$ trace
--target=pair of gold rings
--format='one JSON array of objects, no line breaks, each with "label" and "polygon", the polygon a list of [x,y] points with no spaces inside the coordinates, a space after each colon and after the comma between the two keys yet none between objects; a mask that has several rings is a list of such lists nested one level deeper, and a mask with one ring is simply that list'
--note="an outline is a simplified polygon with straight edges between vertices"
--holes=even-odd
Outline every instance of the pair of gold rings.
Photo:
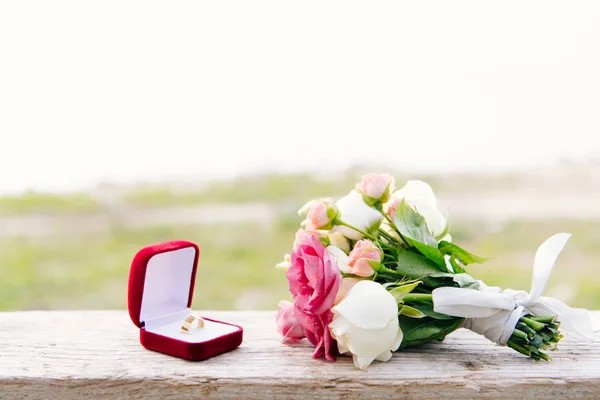
[{"label": "pair of gold rings", "polygon": [[204,319],[201,317],[193,315],[189,315],[184,321],[182,325],[181,332],[185,334],[193,334],[196,330],[204,327]]}]

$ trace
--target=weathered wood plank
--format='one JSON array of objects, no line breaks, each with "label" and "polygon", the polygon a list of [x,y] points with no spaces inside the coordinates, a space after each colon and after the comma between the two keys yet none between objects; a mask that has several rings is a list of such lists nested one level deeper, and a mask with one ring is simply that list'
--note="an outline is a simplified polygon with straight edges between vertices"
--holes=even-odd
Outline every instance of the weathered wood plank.
[{"label": "weathered wood plank", "polygon": [[[273,312],[202,312],[201,315],[242,325],[245,329],[244,344],[235,351],[201,362],[190,362],[145,350],[139,345],[138,332],[124,311],[68,311],[62,312],[28,312],[0,313],[0,399],[78,399],[87,397],[113,399],[238,398],[338,399],[359,398],[464,398],[477,396],[483,398],[600,398],[600,333],[594,344],[577,344],[565,339],[552,363],[535,362],[509,349],[493,345],[483,338],[465,330],[456,331],[443,342],[406,350],[397,354],[389,363],[375,363],[366,372],[355,369],[350,359],[342,356],[335,364],[312,359],[309,345],[287,346],[281,344],[275,328]],[[595,312],[595,318],[600,320],[600,312]]]}]

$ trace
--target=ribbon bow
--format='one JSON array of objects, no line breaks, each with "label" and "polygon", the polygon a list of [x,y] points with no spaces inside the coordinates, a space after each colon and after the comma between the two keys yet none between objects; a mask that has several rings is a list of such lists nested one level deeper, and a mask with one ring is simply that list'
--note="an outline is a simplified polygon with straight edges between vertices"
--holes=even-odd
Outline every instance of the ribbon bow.
[{"label": "ribbon bow", "polygon": [[438,288],[432,291],[434,310],[447,315],[466,318],[464,327],[483,335],[490,340],[501,345],[506,345],[520,318],[526,314],[550,316],[557,316],[562,326],[572,333],[578,340],[593,340],[593,332],[591,319],[587,310],[572,308],[557,299],[541,296],[556,260],[571,235],[567,233],[559,233],[546,240],[538,249],[535,256],[531,289],[529,293],[521,290],[517,291],[509,289],[503,291],[498,287],[488,287],[480,281],[480,290],[448,287]]}]

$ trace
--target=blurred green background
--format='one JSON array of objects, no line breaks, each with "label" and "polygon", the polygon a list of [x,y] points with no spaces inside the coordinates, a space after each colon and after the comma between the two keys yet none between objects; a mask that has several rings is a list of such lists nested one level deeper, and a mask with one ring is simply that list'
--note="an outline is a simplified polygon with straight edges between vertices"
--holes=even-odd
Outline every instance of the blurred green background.
[{"label": "blurred green background", "polygon": [[[131,259],[140,248],[158,242],[181,239],[193,241],[201,247],[201,253],[193,307],[197,309],[275,309],[279,299],[290,299],[284,272],[273,268],[289,250],[301,219],[295,212],[301,205],[315,197],[340,197],[348,192],[369,168],[353,168],[344,173],[322,176],[303,174],[254,176],[201,184],[193,183],[139,185],[128,187],[101,185],[88,193],[70,194],[27,193],[19,196],[0,197],[0,310],[56,309],[125,309],[128,272]],[[574,235],[558,260],[545,293],[578,307],[600,309],[600,207],[597,169],[563,167],[506,173],[428,175],[395,173],[399,187],[405,179],[424,179],[434,187],[442,209],[449,213],[454,241],[472,252],[493,259],[483,265],[470,266],[469,273],[487,284],[529,290],[532,262],[537,246],[553,233],[568,231]]]}]

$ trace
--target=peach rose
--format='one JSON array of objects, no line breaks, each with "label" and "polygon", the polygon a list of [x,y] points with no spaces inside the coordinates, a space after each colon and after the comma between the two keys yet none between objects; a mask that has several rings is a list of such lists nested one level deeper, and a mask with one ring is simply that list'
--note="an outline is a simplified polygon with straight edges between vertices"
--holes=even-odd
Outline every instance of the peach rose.
[{"label": "peach rose", "polygon": [[370,174],[363,176],[361,182],[356,185],[356,190],[363,195],[364,199],[367,204],[372,206],[377,202],[385,203],[389,199],[390,195],[395,189],[395,178],[388,174]]},{"label": "peach rose", "polygon": [[378,270],[382,259],[382,252],[374,243],[368,240],[360,240],[355,245],[348,258],[348,264],[352,274],[365,277],[373,275],[374,270]]},{"label": "peach rose", "polygon": [[305,226],[304,226],[307,231],[312,231],[322,229],[330,229],[332,225],[332,222],[338,214],[338,210],[333,200],[329,198],[310,201],[299,210],[299,215],[306,215]]},{"label": "peach rose", "polygon": [[401,199],[396,198],[392,197],[386,204],[385,202],[383,209],[384,211],[393,222],[394,218],[398,208],[401,202]]},{"label": "peach rose", "polygon": [[355,245],[352,251],[347,255],[340,249],[334,246],[328,246],[327,249],[328,253],[335,259],[338,266],[343,273],[356,275],[363,277],[368,277],[373,275],[375,270],[378,270],[381,264],[382,256],[382,251],[369,240],[360,240]]}]

